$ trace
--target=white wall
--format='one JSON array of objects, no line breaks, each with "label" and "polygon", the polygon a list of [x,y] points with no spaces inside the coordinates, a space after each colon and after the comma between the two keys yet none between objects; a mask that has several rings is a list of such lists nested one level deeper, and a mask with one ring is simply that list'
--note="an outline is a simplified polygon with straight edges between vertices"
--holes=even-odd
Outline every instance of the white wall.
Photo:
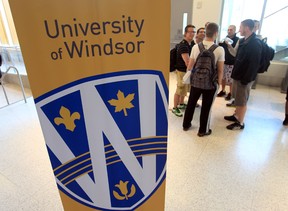
[{"label": "white wall", "polygon": [[171,21],[170,38],[171,42],[175,41],[176,42],[182,39],[183,37],[182,31],[183,21],[183,13],[188,13],[188,19],[187,24],[191,24],[192,16],[192,14],[193,0],[171,0]]},{"label": "white wall", "polygon": [[221,16],[222,6],[224,0],[194,0],[193,6],[192,17],[192,21],[196,28],[204,27],[206,22],[214,22],[220,25]]},{"label": "white wall", "polygon": [[[258,74],[258,83],[264,85],[278,87],[280,87],[287,73],[288,69],[288,64],[286,63],[281,63],[272,61],[270,67],[269,65],[268,71],[262,74]],[[285,91],[287,90],[282,90]]]}]

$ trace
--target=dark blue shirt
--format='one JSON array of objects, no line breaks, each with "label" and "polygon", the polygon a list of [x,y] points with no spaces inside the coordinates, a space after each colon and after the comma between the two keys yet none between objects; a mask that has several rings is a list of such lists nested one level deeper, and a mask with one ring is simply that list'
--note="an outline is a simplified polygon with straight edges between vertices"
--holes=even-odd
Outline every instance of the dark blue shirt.
[{"label": "dark blue shirt", "polygon": [[261,57],[262,46],[259,39],[257,38],[255,33],[254,32],[251,36],[246,39],[240,39],[239,43],[239,47],[237,53],[235,62],[231,77],[235,80],[239,81],[243,84],[247,84],[255,80],[260,65]]}]

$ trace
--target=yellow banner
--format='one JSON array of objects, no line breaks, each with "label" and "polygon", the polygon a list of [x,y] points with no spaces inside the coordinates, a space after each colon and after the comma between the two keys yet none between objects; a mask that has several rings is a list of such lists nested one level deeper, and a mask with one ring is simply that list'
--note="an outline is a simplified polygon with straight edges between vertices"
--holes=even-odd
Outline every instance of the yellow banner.
[{"label": "yellow banner", "polygon": [[63,204],[64,210],[164,210],[167,146],[168,83],[170,30],[170,1],[164,0],[123,0],[119,1],[99,0],[53,0],[47,1],[41,0],[9,1],[37,110],[55,177]]}]

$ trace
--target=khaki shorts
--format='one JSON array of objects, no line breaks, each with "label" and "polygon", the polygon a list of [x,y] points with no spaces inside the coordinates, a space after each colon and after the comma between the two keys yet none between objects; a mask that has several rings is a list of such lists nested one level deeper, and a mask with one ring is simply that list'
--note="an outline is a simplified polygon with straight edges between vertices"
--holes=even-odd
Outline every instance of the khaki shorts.
[{"label": "khaki shorts", "polygon": [[237,80],[234,80],[233,83],[233,95],[235,98],[235,106],[246,106],[249,98],[251,88],[254,82],[254,81],[251,82],[246,85],[241,84],[241,82]]},{"label": "khaki shorts", "polygon": [[186,96],[189,89],[189,86],[191,86],[187,84],[183,84],[183,78],[186,72],[183,72],[176,70],[177,78],[177,86],[176,93],[177,95],[185,97]]}]

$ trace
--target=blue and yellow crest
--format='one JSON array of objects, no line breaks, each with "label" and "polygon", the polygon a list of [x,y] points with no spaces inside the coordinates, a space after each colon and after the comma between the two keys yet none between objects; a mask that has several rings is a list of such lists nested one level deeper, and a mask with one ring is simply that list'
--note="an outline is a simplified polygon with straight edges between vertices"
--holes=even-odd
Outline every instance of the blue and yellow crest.
[{"label": "blue and yellow crest", "polygon": [[46,141],[47,146],[58,187],[67,195],[80,203],[93,208],[104,210],[133,210],[146,201],[158,188],[165,178],[167,150],[167,124],[168,92],[167,85],[161,72],[149,70],[119,72],[95,76],[79,80],[52,91],[36,99],[36,105]]}]

